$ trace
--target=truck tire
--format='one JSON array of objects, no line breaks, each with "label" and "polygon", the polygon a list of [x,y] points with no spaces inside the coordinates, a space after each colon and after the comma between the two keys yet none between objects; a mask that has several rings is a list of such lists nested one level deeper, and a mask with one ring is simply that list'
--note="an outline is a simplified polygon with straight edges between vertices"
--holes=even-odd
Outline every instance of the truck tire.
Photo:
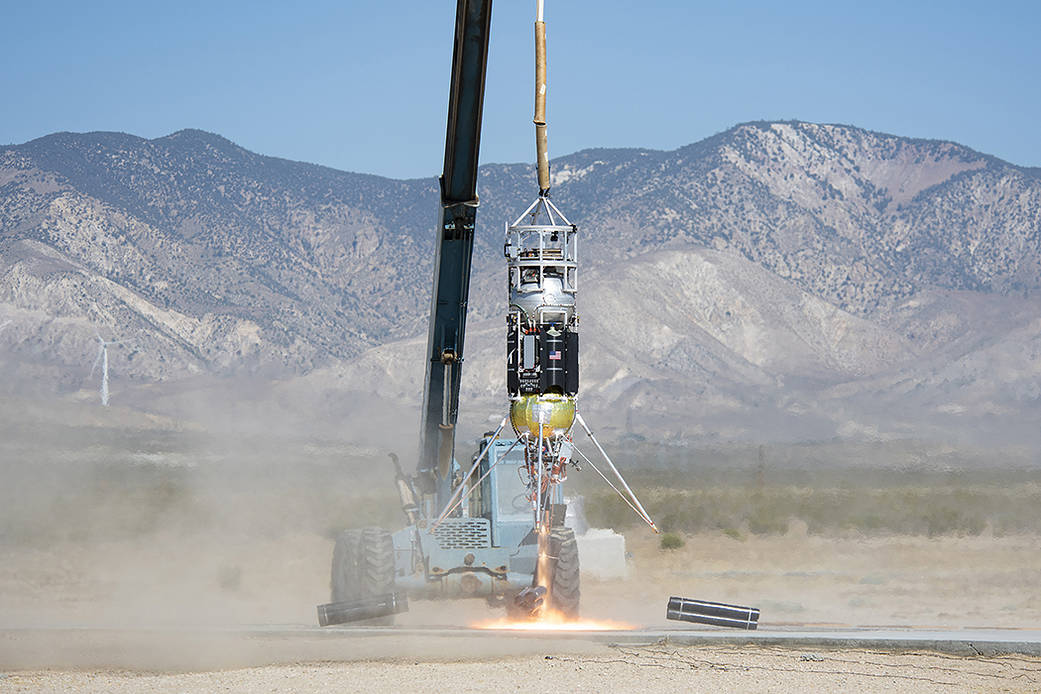
[{"label": "truck tire", "polygon": [[[371,527],[344,531],[337,539],[333,554],[331,578],[331,601],[336,602],[379,596],[395,592],[394,550],[391,535],[381,528]],[[370,624],[393,624],[393,616],[366,621]]]},{"label": "truck tire", "polygon": [[548,608],[561,612],[566,618],[575,619],[579,617],[580,590],[580,568],[577,542],[572,529],[559,527],[550,530],[549,545],[550,555],[557,558],[551,565],[552,576],[550,584]]}]

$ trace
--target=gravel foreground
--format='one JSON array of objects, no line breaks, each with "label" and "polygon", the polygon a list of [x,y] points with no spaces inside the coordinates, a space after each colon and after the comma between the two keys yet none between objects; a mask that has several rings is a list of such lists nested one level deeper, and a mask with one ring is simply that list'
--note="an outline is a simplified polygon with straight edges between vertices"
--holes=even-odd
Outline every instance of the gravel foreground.
[{"label": "gravel foreground", "polygon": [[926,652],[896,654],[863,650],[810,651],[781,648],[681,647],[657,645],[645,647],[604,647],[595,653],[534,655],[490,659],[421,661],[398,659],[376,661],[304,663],[201,672],[140,673],[123,670],[10,671],[0,674],[0,692],[179,692],[377,692],[490,692],[515,691],[564,692],[731,692],[922,692],[1036,692],[1041,690],[1041,658],[1011,655],[966,658]]}]

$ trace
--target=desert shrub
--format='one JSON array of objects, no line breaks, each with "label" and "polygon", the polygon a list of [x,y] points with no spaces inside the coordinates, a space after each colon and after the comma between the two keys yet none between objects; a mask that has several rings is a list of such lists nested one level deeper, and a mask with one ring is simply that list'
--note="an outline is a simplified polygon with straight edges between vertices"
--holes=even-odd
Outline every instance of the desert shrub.
[{"label": "desert shrub", "polygon": [[660,548],[663,550],[674,550],[683,547],[685,543],[681,536],[675,533],[667,532],[662,535],[660,542]]},{"label": "desert shrub", "polygon": [[[825,485],[804,484],[796,485],[769,484],[753,488],[739,483],[708,486],[681,484],[655,486],[634,484],[650,514],[664,531],[689,534],[741,528],[754,535],[785,534],[792,520],[801,520],[811,534],[854,532],[869,534],[902,534],[928,536],[977,535],[989,526],[996,534],[1041,533],[1041,516],[1036,510],[1041,503],[1041,486],[1034,484],[993,484],[947,479],[900,479],[898,484],[883,478],[876,482],[861,480],[843,487],[829,480]],[[611,492],[592,491],[586,494],[586,515],[591,525],[621,530],[639,525],[639,517]]]}]

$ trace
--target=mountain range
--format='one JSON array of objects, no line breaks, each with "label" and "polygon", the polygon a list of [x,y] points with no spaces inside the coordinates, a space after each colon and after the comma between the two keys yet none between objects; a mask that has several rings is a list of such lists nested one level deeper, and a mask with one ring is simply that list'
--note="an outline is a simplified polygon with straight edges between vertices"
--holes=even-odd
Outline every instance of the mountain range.
[{"label": "mountain range", "polygon": [[[580,229],[583,410],[615,439],[660,440],[680,445],[703,441],[906,438],[1041,447],[1041,169],[1018,167],[952,142],[904,138],[845,125],[755,121],[676,150],[594,149],[553,160],[552,198]],[[308,418],[378,428],[381,421],[418,420],[438,200],[436,179],[395,180],[262,156],[205,131],[187,130],[153,140],[117,133],[60,133],[0,149],[0,326],[0,359],[7,365],[4,398],[30,392],[87,403],[96,384],[87,377],[99,335],[125,343],[110,349],[113,401],[143,411],[158,409],[168,394],[212,382],[265,383],[263,395]],[[462,429],[476,433],[504,411],[502,230],[537,193],[530,164],[482,165],[463,395]]]}]

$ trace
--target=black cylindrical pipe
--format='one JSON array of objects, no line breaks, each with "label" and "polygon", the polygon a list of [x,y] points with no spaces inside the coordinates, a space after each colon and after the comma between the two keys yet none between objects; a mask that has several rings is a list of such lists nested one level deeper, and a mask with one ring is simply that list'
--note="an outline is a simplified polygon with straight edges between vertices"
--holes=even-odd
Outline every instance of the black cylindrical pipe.
[{"label": "black cylindrical pipe", "polygon": [[388,594],[355,600],[330,603],[317,606],[319,626],[327,626],[383,617],[407,611],[408,607],[407,597],[405,593],[392,593]]},{"label": "black cylindrical pipe", "polygon": [[760,616],[760,611],[756,608],[675,597],[670,597],[667,608],[667,619],[684,621],[751,630],[755,630]]}]

